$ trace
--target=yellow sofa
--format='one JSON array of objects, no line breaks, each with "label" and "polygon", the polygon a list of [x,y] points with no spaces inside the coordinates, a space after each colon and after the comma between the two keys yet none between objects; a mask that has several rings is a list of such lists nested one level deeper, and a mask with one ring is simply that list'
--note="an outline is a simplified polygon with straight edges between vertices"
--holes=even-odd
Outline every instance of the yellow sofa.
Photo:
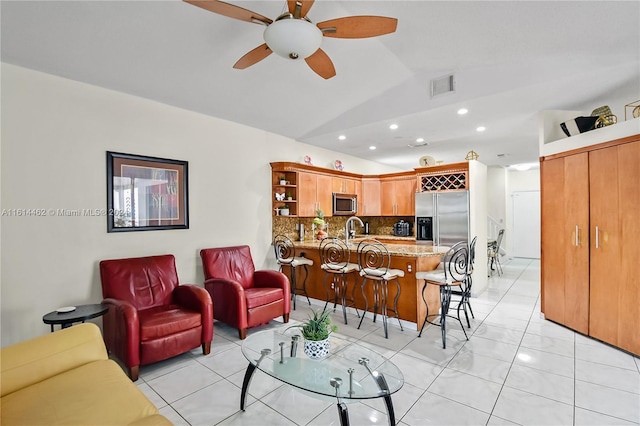
[{"label": "yellow sofa", "polygon": [[0,349],[0,422],[3,426],[20,425],[171,425],[168,419],[159,414],[158,410],[126,375],[118,364],[108,358],[100,330],[95,324],[85,323]]}]

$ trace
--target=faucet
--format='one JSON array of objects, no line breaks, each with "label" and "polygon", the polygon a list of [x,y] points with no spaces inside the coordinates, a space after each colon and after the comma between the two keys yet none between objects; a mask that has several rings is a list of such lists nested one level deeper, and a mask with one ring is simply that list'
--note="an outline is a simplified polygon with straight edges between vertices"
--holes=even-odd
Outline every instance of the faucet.
[{"label": "faucet", "polygon": [[364,224],[362,220],[356,216],[352,216],[346,221],[345,228],[345,243],[347,244],[349,243],[350,229],[350,225],[352,221],[358,221],[363,228]]}]

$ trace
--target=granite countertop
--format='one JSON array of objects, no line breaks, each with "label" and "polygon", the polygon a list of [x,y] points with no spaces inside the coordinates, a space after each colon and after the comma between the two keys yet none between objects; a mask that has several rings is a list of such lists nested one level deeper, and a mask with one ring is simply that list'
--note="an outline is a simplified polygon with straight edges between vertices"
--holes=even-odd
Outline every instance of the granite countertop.
[{"label": "granite countertop", "polygon": [[[374,238],[384,242],[384,239],[401,240],[405,239],[412,243],[404,244],[400,244],[394,243],[386,244],[387,249],[391,255],[407,257],[419,257],[442,256],[449,248],[442,246],[436,247],[429,245],[415,245],[415,237],[376,236],[378,235],[357,236],[349,241],[349,249],[355,252],[358,246],[358,242],[366,238]],[[295,248],[306,249],[319,249],[320,240],[306,240],[304,241],[294,241]]]}]

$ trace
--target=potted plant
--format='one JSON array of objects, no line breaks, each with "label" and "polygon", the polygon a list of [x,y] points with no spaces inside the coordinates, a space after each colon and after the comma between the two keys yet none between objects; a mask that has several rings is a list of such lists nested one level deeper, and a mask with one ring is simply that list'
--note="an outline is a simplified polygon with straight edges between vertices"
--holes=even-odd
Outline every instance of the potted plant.
[{"label": "potted plant", "polygon": [[304,339],[304,353],[310,358],[315,359],[319,359],[328,355],[330,346],[329,341],[329,335],[338,329],[336,325],[331,324],[330,311],[326,310],[320,311],[312,310],[312,312],[307,320],[301,324],[290,326],[300,328]]},{"label": "potted plant", "polygon": [[280,176],[279,181],[280,185],[285,185],[287,184],[285,176]]},{"label": "potted plant", "polygon": [[316,235],[317,240],[321,240],[327,237],[326,227],[326,223],[325,223],[323,214],[323,210],[319,209],[316,212],[316,216],[313,220],[313,227],[317,230]]},{"label": "potted plant", "polygon": [[289,207],[286,203],[284,206],[280,208],[280,215],[287,216],[289,215],[290,211]]},{"label": "potted plant", "polygon": [[291,201],[292,199],[293,201],[293,196],[292,192],[288,192],[287,195],[287,200]]}]

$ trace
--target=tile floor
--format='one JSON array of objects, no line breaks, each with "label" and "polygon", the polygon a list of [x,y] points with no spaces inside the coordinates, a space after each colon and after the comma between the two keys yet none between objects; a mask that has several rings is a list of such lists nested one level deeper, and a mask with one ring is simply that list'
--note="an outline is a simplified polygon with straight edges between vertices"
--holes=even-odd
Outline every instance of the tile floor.
[{"label": "tile floor", "polygon": [[[346,326],[338,314],[334,317],[340,333],[371,347],[389,358],[404,372],[405,386],[392,397],[399,425],[640,425],[640,359],[542,319],[539,312],[539,260],[513,259],[503,265],[504,275],[490,278],[488,290],[471,301],[475,315],[468,342],[456,324],[449,327],[446,350],[442,349],[439,328],[430,325],[419,339],[414,329],[391,327],[389,339],[384,339],[379,321],[374,325],[368,317],[358,331],[354,315]],[[211,355],[204,357],[199,349],[175,358],[142,368],[138,386],[159,408],[161,413],[178,425],[339,425],[335,403],[312,398],[258,371],[253,377],[246,412],[239,411],[241,385],[247,362],[242,354],[236,331],[216,321]],[[348,405],[351,425],[389,424],[382,399]],[[305,318],[309,311],[300,298],[296,311],[292,311],[292,320]]]}]

